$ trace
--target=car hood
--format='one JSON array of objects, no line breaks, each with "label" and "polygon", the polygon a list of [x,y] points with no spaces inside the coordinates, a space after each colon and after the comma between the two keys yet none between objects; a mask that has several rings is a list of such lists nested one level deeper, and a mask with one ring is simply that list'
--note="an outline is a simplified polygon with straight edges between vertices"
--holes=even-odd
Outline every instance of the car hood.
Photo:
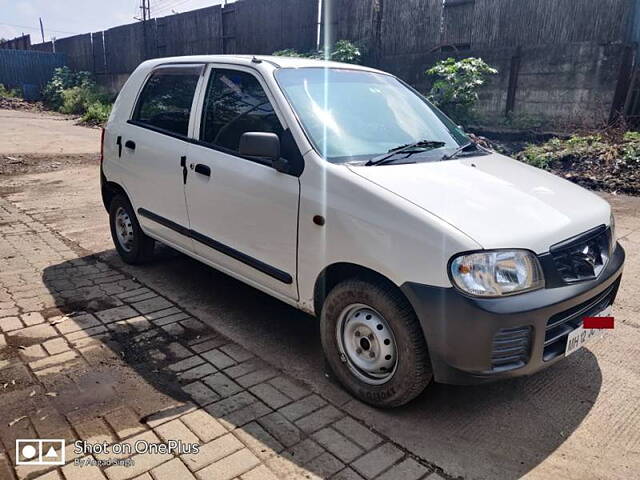
[{"label": "car hood", "polygon": [[376,166],[348,166],[354,173],[401,197],[436,216],[463,232],[485,248],[526,248],[538,253],[546,252],[551,245],[603,224],[609,225],[610,208],[607,202],[596,195],[555,175],[498,154],[444,161]]}]

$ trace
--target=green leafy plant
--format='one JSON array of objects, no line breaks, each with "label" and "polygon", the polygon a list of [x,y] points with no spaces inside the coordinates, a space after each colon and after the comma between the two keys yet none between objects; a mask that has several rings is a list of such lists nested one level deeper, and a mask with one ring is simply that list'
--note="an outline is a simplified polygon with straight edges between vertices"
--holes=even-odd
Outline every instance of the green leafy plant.
[{"label": "green leafy plant", "polygon": [[629,131],[618,137],[601,134],[585,135],[575,135],[565,139],[559,138],[554,138],[540,145],[529,145],[515,157],[524,162],[537,167],[549,170],[555,165],[573,162],[602,162],[608,164],[616,163],[628,167],[635,167],[640,166],[640,132],[633,132]]},{"label": "green leafy plant", "polygon": [[102,125],[106,123],[108,119],[112,109],[112,105],[103,103],[96,101],[88,106],[81,120],[85,123],[95,125]]},{"label": "green leafy plant", "polygon": [[73,72],[69,67],[65,66],[55,69],[51,80],[45,86],[42,91],[43,102],[47,107],[58,110],[62,107],[65,99],[62,91],[76,87],[83,87],[89,90],[96,88],[89,72]]},{"label": "green leafy plant", "polygon": [[[353,43],[347,40],[339,40],[334,45],[328,55],[328,59],[334,61],[346,63],[359,64],[362,62],[362,53],[360,48]],[[294,49],[285,49],[273,52],[273,56],[283,56],[303,58],[321,59],[325,59],[325,55],[323,50],[307,52],[299,52]]]},{"label": "green leafy plant", "polygon": [[0,83],[0,97],[9,98],[20,98],[22,97],[22,93],[19,89],[15,88],[10,90],[5,87],[4,84]]},{"label": "green leafy plant", "polygon": [[458,123],[467,124],[472,121],[475,115],[474,108],[478,100],[478,91],[486,82],[487,76],[499,73],[480,58],[471,57],[460,60],[450,58],[440,61],[424,73],[429,76],[435,78],[428,96],[432,102]]}]

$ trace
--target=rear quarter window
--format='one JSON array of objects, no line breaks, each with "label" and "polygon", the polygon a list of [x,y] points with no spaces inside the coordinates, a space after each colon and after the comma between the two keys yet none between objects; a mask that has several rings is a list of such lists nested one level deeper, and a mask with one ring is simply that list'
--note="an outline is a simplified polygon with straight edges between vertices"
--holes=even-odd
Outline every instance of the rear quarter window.
[{"label": "rear quarter window", "polygon": [[169,133],[187,136],[192,103],[199,77],[199,74],[192,69],[187,70],[173,69],[165,69],[154,72],[148,79],[139,97],[132,119],[138,124],[151,127],[165,131]]}]

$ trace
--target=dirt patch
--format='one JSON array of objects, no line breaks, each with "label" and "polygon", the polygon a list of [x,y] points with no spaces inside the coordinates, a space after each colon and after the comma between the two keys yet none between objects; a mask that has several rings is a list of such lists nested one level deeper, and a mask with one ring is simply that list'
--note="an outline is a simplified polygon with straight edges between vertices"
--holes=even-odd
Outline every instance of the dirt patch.
[{"label": "dirt patch", "polygon": [[0,175],[16,175],[32,173],[43,173],[66,168],[71,166],[86,165],[98,165],[100,156],[97,154],[62,154],[58,155],[46,154],[26,154],[0,154]]}]

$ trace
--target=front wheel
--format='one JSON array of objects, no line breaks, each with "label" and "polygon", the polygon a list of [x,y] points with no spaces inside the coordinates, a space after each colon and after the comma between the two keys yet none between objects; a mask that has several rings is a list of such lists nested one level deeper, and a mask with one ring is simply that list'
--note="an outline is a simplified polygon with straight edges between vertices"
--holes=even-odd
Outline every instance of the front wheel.
[{"label": "front wheel", "polygon": [[426,345],[418,319],[406,299],[393,287],[355,279],[342,282],[331,290],[324,303],[321,316],[321,338],[327,361],[334,374],[344,387],[362,401],[378,407],[395,407],[405,404],[420,394],[433,378]]},{"label": "front wheel", "polygon": [[129,200],[124,195],[116,195],[111,202],[109,211],[111,235],[115,246],[121,258],[128,264],[139,264],[147,261],[152,257],[155,243],[153,239],[144,234],[139,224]]}]

